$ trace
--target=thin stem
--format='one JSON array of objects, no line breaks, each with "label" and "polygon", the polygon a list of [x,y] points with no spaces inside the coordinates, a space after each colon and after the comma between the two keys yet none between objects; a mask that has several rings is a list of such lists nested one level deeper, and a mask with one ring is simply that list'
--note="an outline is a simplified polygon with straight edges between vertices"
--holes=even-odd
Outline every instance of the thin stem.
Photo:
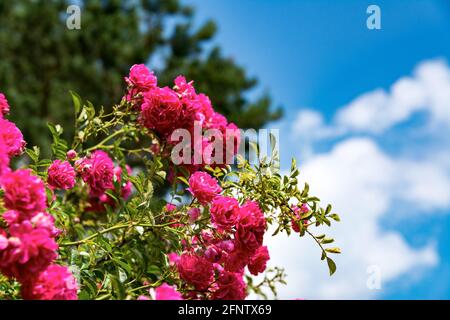
[{"label": "thin stem", "polygon": [[119,135],[125,132],[125,128],[121,128],[112,134],[107,137],[99,143],[96,145],[87,149],[86,148],[86,152],[89,152],[99,148],[100,147],[101,147],[107,142],[118,135]]},{"label": "thin stem", "polygon": [[176,222],[171,222],[166,224],[156,225],[145,223],[135,223],[131,222],[133,223],[123,224],[119,224],[95,233],[81,240],[72,242],[68,242],[60,244],[61,247],[68,246],[73,246],[85,243],[105,233],[120,229],[138,226],[152,228],[162,228],[167,227],[173,224],[178,223]]}]

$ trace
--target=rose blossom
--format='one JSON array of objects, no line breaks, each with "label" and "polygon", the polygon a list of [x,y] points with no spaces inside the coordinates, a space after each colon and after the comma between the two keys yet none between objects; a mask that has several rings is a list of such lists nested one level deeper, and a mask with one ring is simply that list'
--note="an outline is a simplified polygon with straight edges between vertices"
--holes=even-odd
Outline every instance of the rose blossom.
[{"label": "rose blossom", "polygon": [[163,284],[155,289],[155,300],[183,300],[182,296],[181,295],[174,287],[167,284],[168,283],[163,283]]},{"label": "rose blossom", "polygon": [[225,255],[223,259],[224,265],[225,270],[232,272],[243,272],[245,267],[249,262],[250,256],[249,258],[249,254],[246,250],[242,250],[239,248],[235,248],[233,251],[226,255]]},{"label": "rose blossom", "polygon": [[[293,228],[294,232],[300,232],[300,228],[299,224],[302,218],[302,215],[309,212],[310,210],[309,206],[305,203],[303,203],[300,207],[296,206],[293,206],[291,207],[294,212],[295,217],[292,219],[291,220],[292,230]],[[306,224],[308,223],[306,220],[302,223]]]},{"label": "rose blossom", "polygon": [[205,122],[207,122],[213,116],[214,112],[211,101],[210,101],[209,97],[204,94],[201,93],[196,96],[196,100],[199,105],[200,105],[201,111],[205,118]]},{"label": "rose blossom", "polygon": [[50,263],[56,259],[58,246],[46,228],[33,227],[31,221],[23,221],[22,223],[9,226],[9,231],[8,246],[0,251],[0,270],[7,276],[16,278],[22,282],[35,274],[44,270]]},{"label": "rose blossom", "polygon": [[199,256],[192,253],[185,253],[181,255],[180,259],[177,264],[178,269],[181,279],[194,286],[198,290],[203,290],[207,288],[211,282],[213,278],[213,265],[208,261],[204,258]]},{"label": "rose blossom", "polygon": [[21,132],[15,124],[5,119],[0,118],[0,139],[2,139],[6,147],[7,152],[10,157],[20,155],[23,151],[26,144],[27,143],[23,140],[23,136]]},{"label": "rose blossom", "polygon": [[243,280],[243,275],[240,273],[236,273],[225,271],[223,271],[220,275],[217,280],[217,288],[213,294],[211,299],[218,300],[244,300],[246,296],[246,286]]},{"label": "rose blossom", "polygon": [[76,181],[75,180],[76,173],[74,169],[68,161],[55,160],[48,169],[48,177],[47,181],[50,186],[56,189],[61,189],[65,190],[72,189],[74,186]]},{"label": "rose blossom", "polygon": [[206,249],[204,253],[205,258],[209,261],[213,263],[217,263],[220,259],[222,254],[222,250],[221,250],[217,247],[214,245],[212,245]]},{"label": "rose blossom", "polygon": [[135,64],[130,68],[130,72],[129,77],[125,78],[125,79],[129,85],[133,86],[140,91],[146,91],[156,86],[157,83],[157,79],[153,72],[149,70],[144,64]]},{"label": "rose blossom", "polygon": [[76,158],[77,157],[77,153],[76,151],[71,149],[72,150],[70,150],[66,153],[66,157],[68,160],[72,160]]},{"label": "rose blossom", "polygon": [[172,266],[177,265],[178,261],[179,263],[180,257],[177,253],[173,252],[172,253],[168,253],[167,255],[169,262],[170,265]]},{"label": "rose blossom", "polygon": [[4,142],[2,137],[0,135],[0,177],[4,174],[8,172],[10,172],[9,164],[10,160],[10,158],[8,154],[8,150],[6,145]]},{"label": "rose blossom", "polygon": [[200,204],[204,205],[210,203],[222,190],[218,183],[217,179],[213,178],[207,173],[198,171],[191,175],[189,179],[189,188],[187,189],[193,196],[197,198]]},{"label": "rose blossom", "polygon": [[167,203],[165,207],[165,209],[167,212],[171,212],[176,210],[177,208],[177,206],[171,203]]},{"label": "rose blossom", "polygon": [[6,209],[16,210],[25,216],[31,216],[35,213],[46,210],[46,195],[44,183],[41,179],[33,175],[30,169],[21,169],[13,172],[7,173],[2,176],[0,182],[4,190],[4,201]]},{"label": "rose blossom", "polygon": [[46,212],[41,212],[37,214],[30,220],[34,227],[37,228],[41,228],[45,229],[49,232],[50,236],[54,238],[61,234],[62,231],[55,226],[55,218],[50,214]]},{"label": "rose blossom", "polygon": [[182,120],[183,120],[182,107],[180,100],[176,93],[168,87],[161,88],[157,87],[145,92],[141,109],[140,120],[143,126],[151,130],[155,130],[161,135],[166,138],[170,136],[174,130],[183,127]]},{"label": "rose blossom", "polygon": [[180,75],[176,77],[174,81],[175,85],[174,90],[182,96],[185,97],[191,98],[191,99],[196,97],[196,94],[195,89],[193,86],[193,81],[187,82],[186,78],[184,76]]},{"label": "rose blossom", "polygon": [[227,126],[228,122],[226,118],[226,117],[219,113],[215,112],[214,112],[209,120],[208,128],[218,129],[224,132]]},{"label": "rose blossom", "polygon": [[79,171],[84,182],[86,182],[90,187],[90,194],[93,196],[99,196],[103,194],[107,189],[113,189],[114,163],[106,152],[99,150],[92,152],[91,157],[86,157],[77,161],[76,164],[77,171]]},{"label": "rose blossom", "polygon": [[8,245],[8,240],[6,233],[3,229],[0,229],[0,250],[4,250]]},{"label": "rose blossom", "polygon": [[200,209],[193,207],[195,208],[191,208],[188,210],[189,220],[190,223],[193,223],[200,217],[201,213]]},{"label": "rose blossom", "polygon": [[10,107],[6,98],[4,94],[2,93],[0,93],[0,118],[1,118],[9,113],[10,109]]},{"label": "rose blossom", "polygon": [[54,264],[49,266],[49,267],[38,275],[36,279],[33,279],[22,284],[21,293],[23,298],[29,300],[76,300],[78,299],[77,295],[78,287],[76,280],[69,270],[66,267]]},{"label": "rose blossom", "polygon": [[238,201],[234,198],[230,197],[224,197],[220,196],[215,199],[212,203],[210,211],[212,223],[220,230],[230,230],[236,223],[240,213],[239,205]]},{"label": "rose blossom", "polygon": [[263,272],[266,268],[266,264],[267,262],[270,258],[267,246],[261,246],[261,247],[257,249],[253,256],[252,256],[248,265],[248,268],[251,274],[255,275],[255,276]]},{"label": "rose blossom", "polygon": [[247,201],[240,211],[239,222],[238,220],[237,229],[235,235],[236,242],[241,251],[245,251],[251,253],[255,252],[262,244],[265,231],[266,223],[264,216],[259,206],[256,202],[252,201]]},{"label": "rose blossom", "polygon": [[[96,212],[104,212],[106,209],[106,205],[110,206],[111,208],[115,208],[117,204],[116,200],[105,192],[100,195],[91,193],[90,195],[89,202],[90,206],[85,210]],[[122,169],[119,165],[113,169],[115,179],[120,185],[120,195],[122,199],[127,200],[130,196],[132,192],[132,183],[129,181],[122,183]],[[126,164],[126,168],[129,176],[132,172],[130,167]],[[115,191],[114,183],[113,185],[112,183],[111,188],[107,189],[108,190]]]}]

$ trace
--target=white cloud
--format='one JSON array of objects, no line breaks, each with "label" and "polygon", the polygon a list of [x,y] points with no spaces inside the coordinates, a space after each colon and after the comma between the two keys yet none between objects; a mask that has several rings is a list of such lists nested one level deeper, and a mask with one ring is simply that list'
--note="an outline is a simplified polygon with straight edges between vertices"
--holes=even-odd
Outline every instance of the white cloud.
[{"label": "white cloud", "polygon": [[[358,132],[380,134],[400,123],[406,122],[416,113],[422,111],[428,113],[431,118],[430,127],[450,126],[450,68],[444,60],[429,60],[418,65],[411,76],[401,78],[392,85],[389,90],[379,89],[365,93],[357,97],[347,105],[339,109],[330,125],[325,124],[320,113],[303,110],[299,111],[297,120],[294,124],[294,131],[297,135],[308,136],[314,139],[328,138],[332,134],[336,136]],[[315,132],[311,134],[309,130],[311,126],[315,128]]]},{"label": "white cloud", "polygon": [[370,298],[381,292],[368,289],[366,283],[368,278],[367,267],[375,264],[381,269],[382,285],[402,275],[428,267],[436,265],[439,260],[433,244],[420,248],[414,248],[407,244],[401,235],[394,231],[384,231],[379,225],[379,219],[386,214],[395,215],[395,202],[402,199],[408,206],[425,210],[444,208],[450,206],[450,181],[447,169],[432,160],[422,160],[418,161],[392,158],[381,151],[371,139],[351,138],[336,145],[330,152],[313,157],[303,167],[303,178],[310,183],[312,194],[318,195],[322,200],[332,203],[336,212],[341,215],[342,222],[336,224],[330,229],[322,230],[332,235],[343,250],[342,255],[336,256],[338,271],[332,278],[328,276],[326,264],[320,260],[320,250],[312,243],[312,239],[291,237],[275,237],[268,240],[273,265],[285,265],[288,276],[288,286],[280,286],[281,298]]},{"label": "white cloud", "polygon": [[296,136],[304,137],[310,139],[323,139],[332,137],[343,133],[341,128],[334,127],[326,125],[322,113],[309,109],[303,109],[298,112],[296,117],[292,125],[292,130]]},{"label": "white cloud", "polygon": [[[420,272],[438,264],[439,259],[431,233],[428,245],[421,247],[412,247],[397,230],[385,230],[379,220],[391,218],[399,221],[409,215],[447,211],[450,207],[450,156],[448,152],[450,125],[450,68],[444,60],[430,60],[419,64],[411,76],[403,77],[393,83],[389,90],[378,89],[362,94],[336,112],[329,124],[322,114],[311,109],[300,110],[292,124],[293,138],[301,137],[303,143],[299,147],[306,163],[301,167],[303,179],[310,183],[312,194],[319,196],[325,202],[332,204],[343,220],[330,229],[320,230],[333,236],[344,252],[335,258],[339,271],[332,277],[328,276],[326,263],[320,260],[320,252],[311,239],[285,236],[268,239],[273,265],[286,266],[288,285],[280,287],[281,298],[374,298],[384,291],[368,290],[366,283],[369,276],[366,269],[373,264],[381,268],[382,286],[402,276],[415,281],[420,278]],[[414,126],[415,130],[426,129],[418,135],[396,136],[397,156],[387,155],[375,141],[389,141],[391,136],[386,134],[390,128],[409,121],[417,112],[425,112],[427,116],[423,127]],[[339,138],[330,151],[322,154],[315,154],[312,146],[320,140],[334,141]],[[425,132],[427,144],[419,138]],[[364,133],[368,138],[356,138]]]}]

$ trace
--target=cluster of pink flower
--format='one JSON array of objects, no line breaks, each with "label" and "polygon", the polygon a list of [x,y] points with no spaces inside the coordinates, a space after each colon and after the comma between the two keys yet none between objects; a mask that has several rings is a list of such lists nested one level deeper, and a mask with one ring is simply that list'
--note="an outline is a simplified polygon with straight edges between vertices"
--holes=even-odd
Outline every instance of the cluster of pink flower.
[{"label": "cluster of pink flower", "polygon": [[221,195],[222,189],[215,178],[204,172],[195,172],[189,179],[189,190],[202,206],[209,206],[211,221],[214,227],[213,231],[202,231],[200,236],[194,238],[190,246],[186,246],[185,251],[179,256],[171,254],[169,257],[176,266],[181,279],[195,290],[189,292],[188,297],[195,299],[201,297],[205,297],[213,299],[244,299],[246,295],[246,286],[243,279],[245,267],[254,275],[263,272],[270,257],[267,247],[263,245],[263,239],[266,228],[266,221],[263,213],[257,203],[253,201],[247,201],[241,206],[235,198]]},{"label": "cluster of pink flower", "polygon": [[305,203],[304,203],[299,206],[294,206],[294,204],[291,208],[294,213],[294,217],[291,221],[292,229],[293,231],[299,233],[300,231],[300,225],[302,222],[305,227],[308,223],[308,221],[303,219],[305,214],[306,214],[311,211],[310,210],[309,206]]},{"label": "cluster of pink flower", "polygon": [[[104,211],[106,204],[112,207],[116,205],[115,201],[106,192],[109,190],[114,190],[114,178],[120,185],[120,194],[123,199],[128,199],[132,191],[132,184],[128,181],[122,183],[122,168],[119,166],[115,167],[113,161],[105,151],[97,150],[90,155],[82,158],[75,162],[75,166],[83,181],[89,185],[89,198],[90,208],[87,210],[99,212]],[[127,166],[126,168],[129,175],[131,174],[131,168]]]},{"label": "cluster of pink flower", "polygon": [[0,92],[0,176],[5,173],[9,172],[10,170],[9,166],[10,158],[19,155],[23,152],[25,145],[21,131],[17,128],[15,124],[4,118],[9,112],[10,108],[5,96]]},{"label": "cluster of pink flower", "polygon": [[[179,142],[171,139],[172,133],[178,129],[185,129],[195,138],[190,141],[188,161],[182,164],[192,173],[200,169],[206,165],[221,166],[227,163],[237,153],[240,142],[240,132],[236,125],[228,122],[224,116],[214,111],[210,99],[204,94],[196,92],[192,81],[188,82],[183,76],[176,77],[173,89],[168,87],[158,87],[155,75],[141,64],[133,66],[130,70],[130,75],[125,79],[128,84],[128,93],[125,98],[134,105],[140,112],[140,122],[143,126],[157,134],[160,138],[172,145]],[[200,126],[201,130],[209,130],[213,134],[197,136],[193,133],[195,124]],[[222,146],[223,150],[216,150],[216,145]],[[201,150],[201,155],[195,155],[196,150]]]},{"label": "cluster of pink flower", "polygon": [[[0,185],[4,193],[3,197],[4,207],[8,210],[2,215],[7,224],[7,229],[0,229],[0,271],[7,276],[18,280],[21,284],[22,296],[27,299],[77,299],[77,292],[78,288],[75,279],[66,267],[60,266],[54,263],[57,257],[58,244],[54,241],[61,231],[55,227],[53,216],[46,212],[47,206],[47,198],[45,184],[39,177],[33,175],[30,169],[21,169],[13,171],[9,166],[10,158],[22,153],[25,145],[22,134],[15,124],[3,118],[9,111],[9,105],[3,94],[0,94]],[[66,186],[65,180],[55,179],[55,184],[62,182]]]}]

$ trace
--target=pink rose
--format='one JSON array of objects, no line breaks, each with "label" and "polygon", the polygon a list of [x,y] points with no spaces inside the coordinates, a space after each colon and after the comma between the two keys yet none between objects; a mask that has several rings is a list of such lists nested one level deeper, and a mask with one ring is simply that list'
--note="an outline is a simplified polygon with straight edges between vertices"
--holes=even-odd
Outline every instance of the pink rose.
[{"label": "pink rose", "polygon": [[[300,232],[300,228],[299,223],[301,223],[302,218],[303,214],[308,213],[310,210],[309,206],[305,203],[303,203],[300,207],[296,206],[292,206],[292,211],[293,209],[295,217],[292,219],[291,220],[292,230],[293,228],[294,232]],[[308,223],[309,222],[305,220],[303,223],[304,225]]]},{"label": "pink rose", "polygon": [[68,160],[72,160],[76,158],[77,157],[77,153],[76,151],[71,149],[72,150],[69,150],[66,154],[66,156]]},{"label": "pink rose", "polygon": [[257,249],[253,256],[252,256],[248,265],[248,268],[251,274],[255,275],[255,276],[265,271],[267,262],[270,258],[267,246],[261,246],[261,247]]},{"label": "pink rose", "polygon": [[8,154],[8,150],[6,145],[4,142],[2,137],[0,135],[0,177],[4,174],[11,171],[9,166],[10,160],[10,158]]},{"label": "pink rose", "polygon": [[58,246],[47,229],[44,228],[34,227],[30,221],[23,221],[22,223],[9,226],[9,231],[8,246],[0,251],[0,269],[5,275],[16,278],[22,282],[32,277],[37,273],[42,271],[56,259],[57,255],[55,251],[58,249]]},{"label": "pink rose", "polygon": [[42,271],[36,278],[22,284],[21,289],[22,298],[29,300],[76,300],[78,299],[77,295],[78,287],[76,280],[69,270],[66,267],[54,264],[49,266],[46,270]]},{"label": "pink rose", "polygon": [[2,176],[0,182],[4,190],[4,200],[6,209],[16,210],[25,216],[30,217],[34,214],[45,210],[47,206],[46,203],[47,199],[44,184],[42,180],[36,176],[32,175],[31,170],[27,169],[22,169],[7,173]]},{"label": "pink rose", "polygon": [[185,253],[181,255],[180,259],[177,264],[178,269],[181,279],[194,286],[198,290],[203,290],[207,288],[213,279],[213,265],[208,261],[204,258],[199,256],[192,253]]},{"label": "pink rose", "polygon": [[183,299],[181,295],[174,287],[169,285],[165,283],[163,283],[163,284],[155,289],[156,296],[155,294],[156,301],[157,300],[183,300]]},{"label": "pink rose", "polygon": [[81,159],[76,162],[76,166],[77,170],[80,174],[84,182],[90,186],[90,194],[93,196],[100,196],[107,190],[113,188],[114,164],[112,160],[105,151],[97,150],[92,153],[90,157],[86,157]]},{"label": "pink rose", "polygon": [[5,119],[0,118],[0,139],[3,140],[7,152],[10,157],[20,155],[23,151],[25,147],[26,143],[23,139],[23,136],[21,132],[15,124]]},{"label": "pink rose", "polygon": [[157,82],[157,79],[153,72],[149,70],[144,64],[136,64],[131,67],[129,77],[125,78],[128,84],[134,87],[140,91],[146,91],[156,86]]},{"label": "pink rose", "polygon": [[217,280],[217,288],[213,294],[211,299],[218,300],[244,300],[246,296],[246,286],[244,280],[243,282],[243,277],[242,273],[236,273],[225,271],[223,271],[220,275]]},{"label": "pink rose", "polygon": [[9,113],[10,109],[10,107],[6,98],[4,94],[2,93],[0,93],[0,118],[1,118]]},{"label": "pink rose", "polygon": [[192,223],[193,223],[200,217],[201,213],[200,209],[193,207],[195,208],[190,208],[188,212],[189,218],[189,222]]},{"label": "pink rose", "polygon": [[240,211],[239,221],[237,225],[237,229],[235,235],[236,242],[239,249],[245,252],[252,253],[256,251],[263,243],[263,238],[265,231],[266,223],[264,215],[256,202],[252,201],[247,201]]},{"label": "pink rose", "polygon": [[50,186],[55,189],[61,189],[66,190],[74,188],[75,182],[76,173],[74,169],[68,161],[55,160],[48,169],[48,177],[47,181]]},{"label": "pink rose", "polygon": [[230,197],[224,197],[220,196],[213,200],[210,211],[212,223],[220,230],[231,230],[235,225],[239,217],[240,211],[239,205],[238,201],[234,198]]},{"label": "pink rose", "polygon": [[156,87],[147,92],[144,93],[144,97],[141,109],[140,120],[143,126],[151,130],[154,130],[167,139],[171,135],[173,131],[179,128],[183,128],[182,119],[183,121],[182,106],[180,100],[176,93],[167,87],[161,88]]},{"label": "pink rose", "polygon": [[189,182],[189,187],[187,190],[195,197],[196,197],[200,204],[205,205],[211,202],[222,190],[218,183],[217,179],[213,178],[208,173],[198,171],[191,175]]}]

